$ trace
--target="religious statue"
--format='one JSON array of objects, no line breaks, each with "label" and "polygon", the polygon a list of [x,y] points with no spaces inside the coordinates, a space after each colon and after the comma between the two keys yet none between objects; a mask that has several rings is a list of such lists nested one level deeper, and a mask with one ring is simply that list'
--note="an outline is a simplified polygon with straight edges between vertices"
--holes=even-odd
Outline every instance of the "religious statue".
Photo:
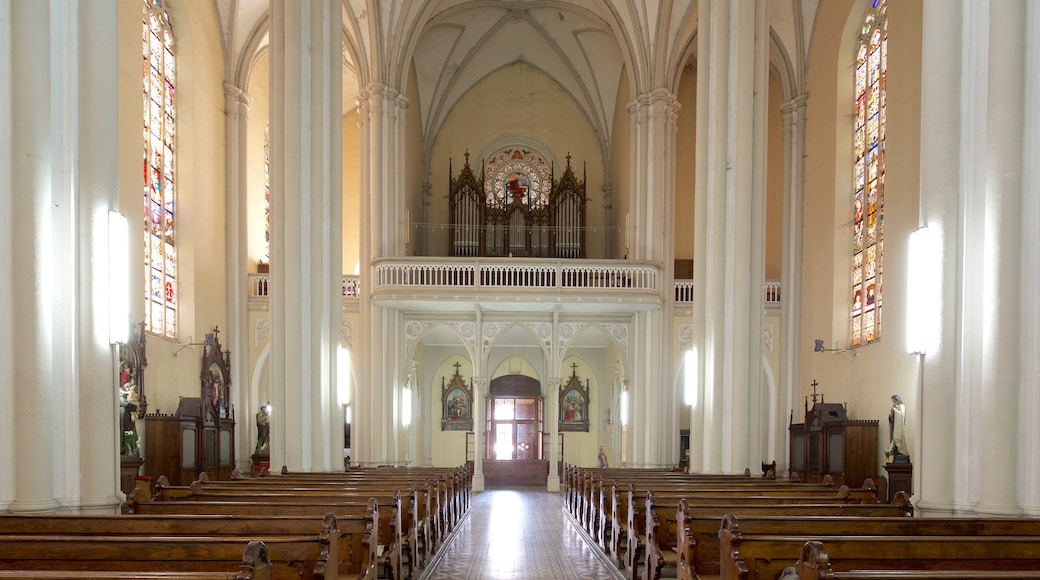
[{"label": "religious statue", "polygon": [[892,406],[888,417],[890,429],[890,444],[886,454],[890,462],[901,461],[908,461],[908,450],[905,438],[905,405],[898,393],[891,396]]},{"label": "religious statue", "polygon": [[270,420],[270,409],[269,405],[262,405],[256,416],[257,432],[258,435],[255,453],[259,455],[267,454],[269,452]]}]

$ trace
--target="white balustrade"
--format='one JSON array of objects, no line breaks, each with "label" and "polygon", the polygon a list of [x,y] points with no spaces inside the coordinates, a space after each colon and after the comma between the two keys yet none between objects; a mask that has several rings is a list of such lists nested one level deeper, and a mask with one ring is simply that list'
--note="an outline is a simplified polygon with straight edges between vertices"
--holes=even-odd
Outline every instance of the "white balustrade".
[{"label": "white balustrade", "polygon": [[[556,289],[615,289],[657,291],[660,278],[658,267],[642,265],[587,265],[557,262],[549,263],[478,263],[404,262],[394,261],[380,264],[376,267],[378,286],[431,287],[466,289],[514,287]],[[270,274],[249,274],[250,299],[266,299],[269,295]],[[693,302],[694,280],[675,280],[673,297],[676,303]],[[781,295],[781,283],[770,279],[764,285],[764,299],[767,306],[779,306]],[[342,284],[343,297],[356,300],[361,294],[360,276],[344,276]]]}]

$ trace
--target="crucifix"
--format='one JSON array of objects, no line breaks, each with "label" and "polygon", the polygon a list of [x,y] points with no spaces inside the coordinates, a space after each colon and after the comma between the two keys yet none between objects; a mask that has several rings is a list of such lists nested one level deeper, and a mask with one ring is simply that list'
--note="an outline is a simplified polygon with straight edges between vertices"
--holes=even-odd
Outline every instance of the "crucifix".
[{"label": "crucifix", "polygon": [[576,376],[576,371],[577,365],[576,363],[572,363],[572,376]]},{"label": "crucifix", "polygon": [[813,392],[811,396],[812,399],[815,405],[819,397],[822,401],[822,395],[817,394],[816,387],[818,386],[818,382],[814,379],[810,386],[814,387],[813,388]]},{"label": "crucifix", "polygon": [[461,364],[462,363],[456,362],[453,366],[455,367],[457,376],[460,376],[460,372],[459,371]]}]

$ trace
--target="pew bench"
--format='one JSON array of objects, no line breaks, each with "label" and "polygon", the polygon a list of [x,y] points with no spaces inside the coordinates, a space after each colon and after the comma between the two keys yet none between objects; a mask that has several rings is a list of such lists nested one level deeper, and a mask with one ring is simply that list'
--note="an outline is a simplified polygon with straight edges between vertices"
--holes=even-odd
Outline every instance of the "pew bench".
[{"label": "pew bench", "polygon": [[338,518],[330,513],[322,517],[281,515],[250,516],[240,515],[227,516],[213,515],[169,515],[165,516],[133,515],[33,514],[0,514],[0,535],[80,535],[189,536],[242,536],[262,539],[267,536],[321,534],[324,530],[335,531],[337,539],[338,576],[342,578],[375,579],[377,575],[375,528],[378,508],[373,501],[370,511],[363,514]]},{"label": "pew bench", "polygon": [[755,534],[745,533],[724,519],[720,533],[721,579],[777,578],[787,566],[797,568],[795,555],[800,557],[807,541],[821,542],[826,548],[830,565],[841,570],[882,570],[889,568],[908,570],[1002,570],[1017,571],[1040,570],[1040,537],[1031,535],[887,535],[872,533],[871,520],[863,520],[862,531],[856,535],[835,535]]},{"label": "pew bench", "polygon": [[369,537],[369,549],[361,552],[366,562],[370,561],[373,553],[378,564],[389,567],[395,579],[401,578],[401,528],[398,522],[399,510],[392,504],[380,507],[378,501],[358,500],[351,502],[339,502],[331,504],[321,504],[260,501],[226,501],[218,502],[186,501],[144,502],[136,505],[133,517],[140,515],[169,516],[178,514],[185,515],[252,516],[274,517],[283,516],[320,518],[329,513],[334,514],[338,520],[351,521],[357,517],[370,518],[373,528]]},{"label": "pew bench", "polygon": [[[831,564],[829,555],[823,542],[812,540],[804,544],[795,569],[801,580],[873,580],[883,578],[889,578],[913,580],[956,579],[964,580],[1040,578],[1040,568],[1034,568],[1016,569],[1022,562],[1002,561],[995,566],[974,568],[978,559],[972,559],[971,569],[960,569],[966,565],[963,558],[957,558],[952,562],[927,556],[923,561],[913,557],[914,548],[909,550],[910,554],[906,554],[902,551],[891,559],[882,561],[875,560],[870,564],[877,569],[852,569],[845,571],[835,571]],[[852,562],[846,559],[839,566],[853,566]],[[1001,569],[1005,563],[1009,564],[1009,569]],[[1033,538],[1034,541],[1040,542],[1039,538]]]},{"label": "pew bench", "polygon": [[260,541],[250,541],[245,548],[240,569],[232,572],[202,571],[198,572],[146,570],[122,571],[112,570],[100,571],[21,569],[10,568],[0,569],[0,578],[67,580],[91,579],[114,580],[270,580],[272,576],[272,565],[268,557],[266,546]]},{"label": "pew bench", "polygon": [[[0,535],[0,568],[11,571],[26,571],[33,570],[50,573],[52,577],[65,572],[92,572],[97,577],[111,573],[120,574],[129,573],[173,576],[195,573],[253,575],[257,570],[274,580],[299,578],[318,579],[334,579],[338,577],[336,569],[327,565],[335,555],[335,545],[331,537],[297,536],[272,536],[261,542],[235,536],[152,536]],[[266,551],[265,559],[258,547],[263,546]]]},{"label": "pew bench", "polygon": [[862,518],[902,518],[909,519],[913,512],[913,508],[906,493],[901,491],[895,496],[893,504],[776,504],[742,505],[730,503],[714,505],[690,505],[684,500],[680,500],[675,519],[678,550],[678,566],[677,577],[681,580],[693,580],[699,575],[719,575],[720,557],[719,531],[723,517],[729,513],[739,518],[746,517],[774,516],[789,519],[811,516],[840,516]]}]

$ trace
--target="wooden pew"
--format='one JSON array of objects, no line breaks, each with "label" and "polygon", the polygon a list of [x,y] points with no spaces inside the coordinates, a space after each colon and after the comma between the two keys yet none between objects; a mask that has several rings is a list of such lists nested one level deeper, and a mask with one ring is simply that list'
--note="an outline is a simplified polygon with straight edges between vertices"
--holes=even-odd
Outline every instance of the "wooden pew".
[{"label": "wooden pew", "polygon": [[[761,534],[745,532],[735,518],[726,516],[718,533],[720,538],[721,578],[726,579],[776,578],[786,567],[796,567],[795,555],[801,555],[806,542],[817,541],[826,546],[829,565],[846,570],[922,569],[933,570],[979,570],[1040,571],[1040,537],[1029,533],[1018,535],[953,535],[903,534],[887,535],[875,533],[874,519],[861,519],[858,528],[844,527],[850,535],[802,534]],[[908,518],[904,522],[923,520],[927,518]]]},{"label": "wooden pew", "polygon": [[107,570],[103,571],[27,569],[0,568],[0,578],[67,580],[91,579],[114,580],[270,580],[273,576],[273,566],[269,559],[266,547],[263,541],[249,541],[245,549],[240,568],[236,571],[230,572],[202,571],[197,572],[148,570],[142,569],[127,571]]},{"label": "wooden pew", "polygon": [[384,505],[394,505],[397,512],[397,517],[380,518],[379,537],[385,539],[385,551],[389,553],[391,565],[395,571],[395,578],[399,578],[404,563],[402,557],[407,550],[408,576],[412,576],[417,565],[418,492],[413,489],[411,495],[403,498],[399,489],[389,496],[386,488],[375,485],[362,486],[345,489],[308,489],[296,487],[289,489],[272,486],[248,489],[243,486],[238,488],[203,488],[196,483],[191,485],[193,493],[189,500],[190,503],[209,502],[237,502],[256,501],[266,503],[335,505],[343,502],[352,503],[364,497]]},{"label": "wooden pew", "polygon": [[848,504],[840,503],[818,504],[776,504],[742,505],[731,503],[712,505],[690,505],[684,500],[680,500],[675,521],[678,550],[678,566],[677,577],[681,580],[693,580],[698,575],[719,575],[720,557],[719,531],[723,517],[727,514],[733,514],[738,517],[776,516],[791,519],[807,516],[839,516],[863,518],[910,518],[914,510],[905,492],[898,492],[892,504]]},{"label": "wooden pew", "polygon": [[338,540],[336,552],[339,578],[376,579],[377,573],[375,528],[378,508],[373,501],[369,511],[362,515],[338,518],[330,512],[322,517],[283,515],[250,516],[244,515],[168,515],[164,516],[132,515],[32,514],[0,514],[0,535],[88,535],[181,536],[238,536],[262,539],[267,536],[321,534],[323,530],[335,530]]},{"label": "wooden pew", "polygon": [[909,580],[954,579],[967,580],[1040,578],[1040,569],[1014,570],[1005,570],[992,568],[972,569],[955,569],[946,566],[963,566],[961,559],[951,562],[937,562],[935,558],[930,558],[924,563],[928,566],[939,566],[934,569],[918,569],[914,566],[922,564],[912,558],[904,559],[901,554],[889,561],[883,562],[888,566],[883,569],[861,569],[845,571],[836,571],[832,568],[826,548],[821,541],[810,540],[803,545],[801,555],[795,567],[800,580],[870,580],[884,578],[904,578]]},{"label": "wooden pew", "polygon": [[[639,578],[639,567],[647,562],[677,564],[677,558],[666,554],[676,552],[677,538],[674,520],[680,500],[685,499],[688,504],[716,504],[730,501],[733,505],[762,504],[835,503],[840,504],[859,503],[852,498],[846,485],[835,490],[829,487],[822,490],[813,490],[809,493],[792,493],[791,489],[783,487],[746,489],[736,493],[726,490],[688,488],[681,492],[671,492],[677,495],[657,495],[655,491],[637,492],[633,485],[629,484],[625,535],[626,547],[624,558],[624,569],[630,578]],[[672,520],[671,532],[659,531],[652,544],[648,538],[648,531],[661,520]],[[652,495],[657,502],[666,501],[655,508],[647,509],[647,498]],[[660,550],[657,545],[658,538],[667,545]],[[611,517],[618,518],[623,517],[619,512]]]},{"label": "wooden pew", "polygon": [[[246,551],[252,541],[239,536],[184,536],[14,535],[0,535],[0,568],[7,570],[33,570],[50,572],[94,572],[100,575],[111,573],[226,573],[251,574],[258,568],[270,571],[269,577],[276,580],[298,578],[323,579],[337,579],[336,569],[327,565],[335,555],[335,545],[331,537],[297,536],[271,536],[262,542],[268,556],[266,560],[258,559],[258,548],[253,547]],[[252,561],[253,572],[246,567]]]},{"label": "wooden pew", "polygon": [[[134,515],[168,516],[177,514],[186,515],[250,516],[276,517],[280,516],[320,518],[329,513],[335,514],[337,520],[350,521],[358,517],[370,517],[374,527],[369,538],[370,550],[363,553],[368,559],[373,551],[377,561],[382,561],[390,567],[396,579],[401,577],[400,540],[399,509],[392,503],[381,507],[376,500],[358,498],[352,502],[345,501],[329,504],[258,501],[226,501],[222,502],[178,501],[145,502],[136,505]],[[384,546],[384,551],[380,554],[378,546]]]}]

